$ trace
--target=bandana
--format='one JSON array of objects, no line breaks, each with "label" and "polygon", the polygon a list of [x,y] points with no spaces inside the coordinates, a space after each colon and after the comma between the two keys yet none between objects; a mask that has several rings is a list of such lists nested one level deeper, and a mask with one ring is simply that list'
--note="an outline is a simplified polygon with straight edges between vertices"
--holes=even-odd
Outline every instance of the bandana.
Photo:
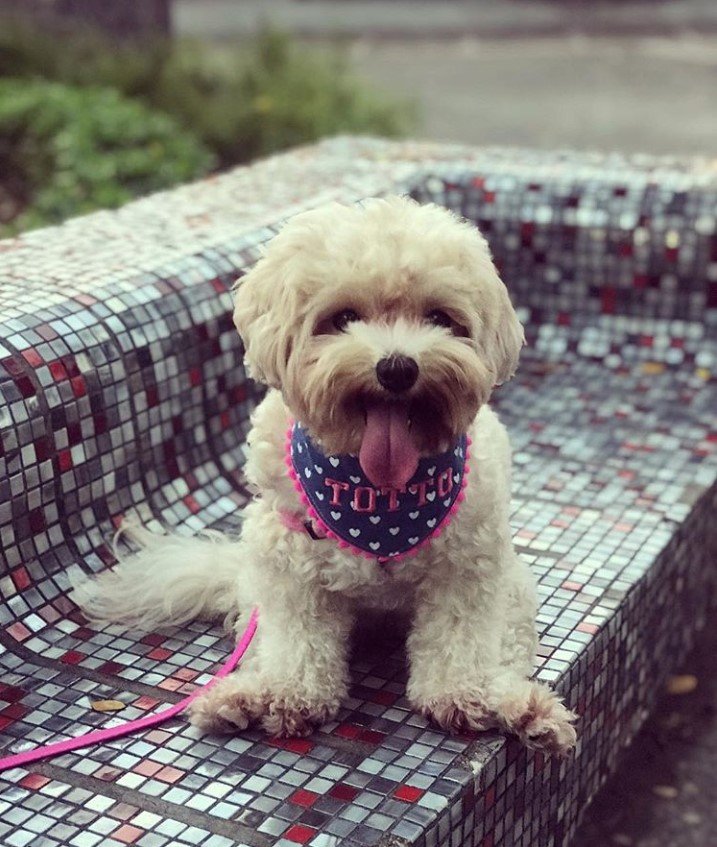
[{"label": "bandana", "polygon": [[396,561],[428,544],[449,522],[464,498],[463,489],[467,483],[470,438],[463,434],[447,452],[420,460],[416,471],[404,488],[375,487],[364,474],[356,455],[326,456],[311,440],[300,424],[294,423],[287,433],[286,461],[289,474],[307,509],[307,513],[325,536],[337,541],[339,545],[367,558],[376,558],[379,562]]}]

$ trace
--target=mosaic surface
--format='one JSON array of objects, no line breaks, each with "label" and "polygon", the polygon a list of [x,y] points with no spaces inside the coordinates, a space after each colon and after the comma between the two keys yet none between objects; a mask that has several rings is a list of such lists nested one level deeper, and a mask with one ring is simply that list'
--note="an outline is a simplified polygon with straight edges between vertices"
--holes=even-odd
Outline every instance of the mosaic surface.
[{"label": "mosaic surface", "polygon": [[[511,433],[515,454],[513,523],[517,548],[539,577],[541,642],[535,674],[558,687],[581,715],[578,753],[565,763],[546,760],[495,734],[448,738],[411,713],[404,696],[406,661],[394,638],[375,638],[356,652],[351,697],[337,720],[306,740],[275,741],[247,732],[232,738],[200,736],[179,719],[154,730],[0,775],[0,843],[13,847],[296,845],[456,845],[555,847],[568,844],[582,811],[644,719],[662,680],[690,645],[709,601],[715,573],[717,292],[717,171],[713,164],[339,139],[271,159],[216,178],[0,244],[0,752],[11,752],[143,715],[180,698],[208,679],[231,649],[227,637],[205,624],[134,638],[91,629],[67,600],[68,571],[96,571],[113,563],[108,538],[123,514],[190,534],[208,525],[238,532],[247,495],[242,483],[243,439],[259,391],[245,378],[239,341],[231,327],[229,287],[288,215],[323,202],[400,191],[447,205],[479,223],[488,237],[530,339],[517,378],[497,391],[494,400]],[[94,712],[89,702],[110,697],[127,705],[115,715]]]}]

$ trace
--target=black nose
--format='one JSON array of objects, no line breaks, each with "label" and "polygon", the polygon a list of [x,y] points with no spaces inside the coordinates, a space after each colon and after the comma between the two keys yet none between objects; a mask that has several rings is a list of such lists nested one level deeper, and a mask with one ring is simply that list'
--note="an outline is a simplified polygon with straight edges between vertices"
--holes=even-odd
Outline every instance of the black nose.
[{"label": "black nose", "polygon": [[415,359],[402,355],[392,355],[380,360],[375,367],[378,380],[383,387],[392,392],[401,392],[410,389],[415,383],[418,377],[419,369]]}]

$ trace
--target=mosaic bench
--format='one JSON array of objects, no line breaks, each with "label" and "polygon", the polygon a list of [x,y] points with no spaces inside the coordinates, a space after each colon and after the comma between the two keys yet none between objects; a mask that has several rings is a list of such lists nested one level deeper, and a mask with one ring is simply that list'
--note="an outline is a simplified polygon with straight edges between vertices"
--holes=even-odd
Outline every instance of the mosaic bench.
[{"label": "mosaic bench", "polygon": [[[122,514],[189,534],[208,526],[237,530],[247,495],[242,479],[243,441],[258,391],[244,376],[240,345],[231,325],[229,288],[286,216],[321,202],[401,191],[454,208],[482,226],[526,326],[528,343],[517,378],[496,393],[496,404],[511,433],[515,454],[513,519],[516,545],[539,576],[541,645],[535,674],[556,686],[581,715],[579,749],[567,762],[548,761],[495,734],[448,738],[411,712],[404,697],[405,657],[379,640],[360,651],[353,664],[353,695],[338,719],[308,739],[276,741],[248,731],[232,738],[202,737],[179,719],[152,731],[0,774],[0,842],[7,847],[222,845],[452,845],[567,845],[585,808],[646,716],[665,677],[692,643],[709,603],[716,545],[715,366],[717,359],[717,171],[712,163],[465,148],[338,138],[138,202],[0,243],[0,721],[0,752],[9,753],[150,713],[204,683],[230,651],[230,640],[204,623],[136,639],[89,628],[67,598],[69,571],[94,572],[113,563],[107,540]],[[91,711],[90,700],[118,698],[127,706],[115,716]]]}]

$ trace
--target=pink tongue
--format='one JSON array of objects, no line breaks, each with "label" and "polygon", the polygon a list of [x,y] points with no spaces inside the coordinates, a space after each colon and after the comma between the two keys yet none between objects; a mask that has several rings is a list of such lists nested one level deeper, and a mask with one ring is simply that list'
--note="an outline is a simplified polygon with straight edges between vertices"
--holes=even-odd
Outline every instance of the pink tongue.
[{"label": "pink tongue", "polygon": [[417,470],[419,459],[419,454],[412,440],[409,430],[406,409],[399,404],[383,403],[379,402],[367,408],[365,431],[359,454],[359,461],[362,469],[371,482],[378,487],[403,488]]}]

